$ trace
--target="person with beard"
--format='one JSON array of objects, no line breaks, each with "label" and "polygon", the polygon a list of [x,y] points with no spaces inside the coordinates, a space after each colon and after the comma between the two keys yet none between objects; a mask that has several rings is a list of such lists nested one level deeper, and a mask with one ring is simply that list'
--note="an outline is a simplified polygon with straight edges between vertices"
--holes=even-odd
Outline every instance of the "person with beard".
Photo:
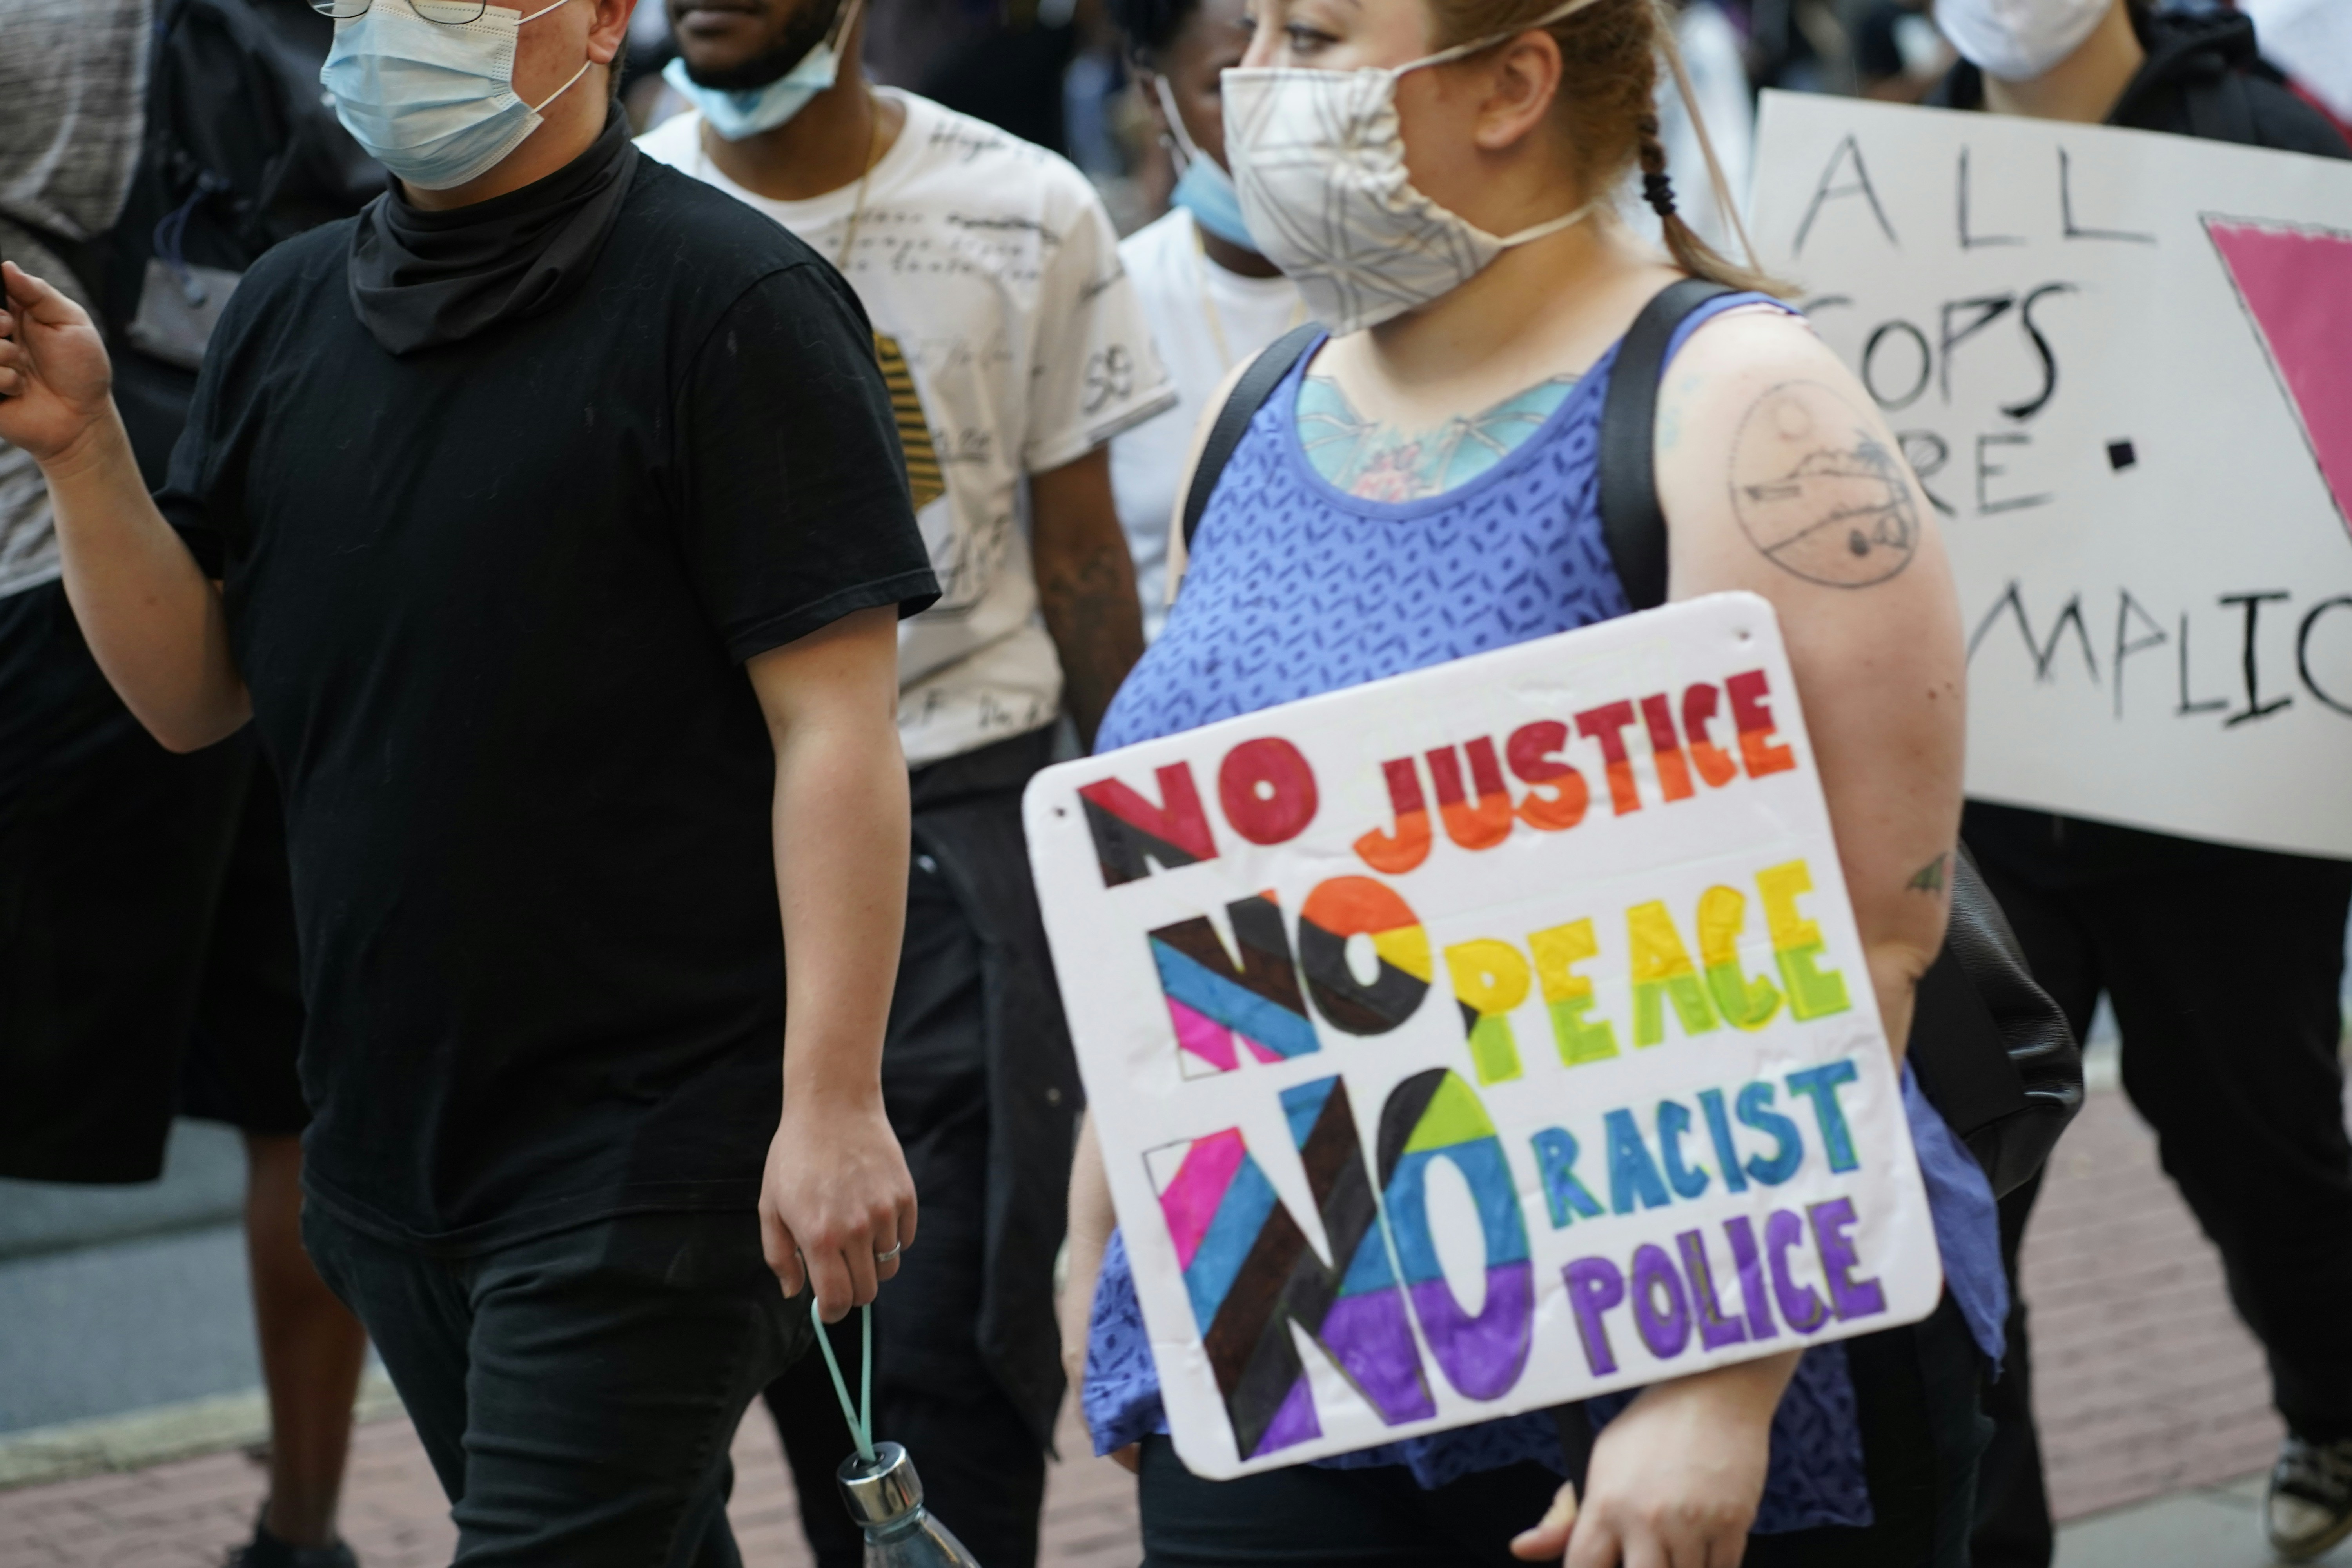
[{"label": "person with beard", "polygon": [[36,459],[47,484],[67,596],[100,668],[164,747],[196,752],[252,724],[282,785],[307,1016],[304,1241],[322,1277],[369,1329],[453,1506],[458,1564],[718,1568],[739,1562],[725,1518],[729,1442],[749,1401],[811,1342],[810,1321],[870,1300],[916,1236],[916,1194],[883,1111],[878,1056],[902,921],[907,787],[891,715],[895,620],[936,598],[864,312],[835,274],[792,236],[635,152],[609,90],[632,0],[544,0],[530,13],[465,0],[319,0],[338,20],[321,78],[344,127],[398,182],[360,214],[279,245],[247,271],[215,327],[166,487],[151,500],[112,400],[109,358],[87,312],[12,262],[0,270],[0,438]]},{"label": "person with beard", "polygon": [[[2352,1150],[2343,1117],[2340,995],[2352,863],[2200,841],[1972,800],[1962,830],[2041,983],[2084,1036],[2104,993],[2121,1028],[2123,1088],[2158,1136],[2162,1163],[2222,1257],[2233,1305],[2263,1345],[2286,1435],[2270,1481],[2264,1525],[2272,1549],[2291,1562],[2318,1557],[2352,1534],[2352,1352],[2341,1304],[2352,1292]],[[1926,100],[1933,106],[2194,136],[2336,159],[2352,151],[2323,114],[2291,93],[2259,58],[2253,24],[2237,14],[2172,15],[2134,0],[1936,0],[1935,21],[1962,58]],[[1996,1429],[1985,1460],[1973,1547],[1974,1568],[2048,1568],[2055,1544],[2032,1410],[2025,1303],[2013,1291],[2007,1365],[1987,1401]],[[2011,1281],[2040,1177],[2001,1200],[2002,1244]],[[2200,965],[2179,964],[2170,935],[2191,918],[2221,945]],[[2259,972],[2260,986],[2231,985],[2222,975]]]},{"label": "person with beard", "polygon": [[[1019,812],[1023,785],[1050,757],[1065,714],[1084,746],[1142,646],[1134,580],[1111,489],[1108,443],[1174,403],[1098,197],[1061,157],[908,92],[868,86],[858,69],[864,26],[858,0],[670,0],[680,57],[668,79],[697,106],[642,138],[644,151],[762,213],[838,267],[873,320],[872,347],[891,386],[908,482],[943,597],[900,629],[898,721],[915,802],[907,932],[883,1058],[884,1099],[909,1160],[925,1218],[924,1246],[874,1311],[874,1433],[904,1443],[920,1465],[929,1502],[988,1568],[1020,1568],[1035,1558],[1045,1455],[1064,1387],[1052,1302],[1079,1087],[1030,879]],[[802,1521],[825,1568],[860,1562],[859,1538],[835,1500],[832,1476],[850,1442],[822,1368],[811,1363],[768,1393],[803,1497]]]}]

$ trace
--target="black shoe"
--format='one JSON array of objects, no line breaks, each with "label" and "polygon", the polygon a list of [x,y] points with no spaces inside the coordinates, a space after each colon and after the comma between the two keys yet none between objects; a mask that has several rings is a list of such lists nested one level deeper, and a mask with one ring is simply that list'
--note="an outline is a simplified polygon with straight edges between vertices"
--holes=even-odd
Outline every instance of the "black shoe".
[{"label": "black shoe", "polygon": [[2276,1555],[2290,1563],[2310,1562],[2352,1536],[2352,1438],[2322,1444],[2288,1436],[2270,1479],[2264,1513],[2267,1541]]},{"label": "black shoe", "polygon": [[260,1519],[257,1519],[251,1542],[232,1551],[225,1561],[225,1568],[358,1568],[358,1560],[348,1544],[340,1539],[325,1547],[297,1547],[271,1534]]}]

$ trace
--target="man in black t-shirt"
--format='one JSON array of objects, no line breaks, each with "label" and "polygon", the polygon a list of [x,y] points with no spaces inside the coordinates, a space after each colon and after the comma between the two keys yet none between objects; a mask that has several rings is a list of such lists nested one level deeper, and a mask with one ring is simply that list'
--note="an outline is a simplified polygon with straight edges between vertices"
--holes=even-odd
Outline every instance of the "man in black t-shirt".
[{"label": "man in black t-shirt", "polygon": [[903,918],[908,833],[906,774],[895,731],[894,622],[937,595],[909,506],[889,401],[857,300],[812,252],[760,216],[635,153],[607,97],[630,0],[571,0],[537,12],[331,0],[343,17],[324,78],[346,127],[403,182],[359,216],[287,242],[247,272],[216,328],[166,489],[150,501],[109,398],[106,356],[85,315],[51,287],[8,267],[0,349],[0,437],[37,458],[50,488],[69,597],[97,658],[131,709],[167,747],[192,751],[253,723],[283,785],[306,996],[306,1237],[321,1273],[369,1326],[453,1501],[462,1563],[731,1563],[724,1515],[728,1440],[750,1399],[808,1342],[809,1287],[828,1321],[871,1298],[915,1233],[914,1191],[884,1114],[877,1068]]}]

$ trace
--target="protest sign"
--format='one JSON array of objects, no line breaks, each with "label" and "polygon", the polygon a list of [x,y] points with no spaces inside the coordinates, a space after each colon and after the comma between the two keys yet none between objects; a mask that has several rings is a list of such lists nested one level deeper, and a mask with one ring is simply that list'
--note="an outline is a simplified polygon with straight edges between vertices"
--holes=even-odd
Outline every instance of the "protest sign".
[{"label": "protest sign", "polygon": [[1724,594],[1283,706],[1046,770],[1029,785],[1024,811],[1045,924],[1179,1454],[1199,1474],[1223,1478],[1563,1402],[1925,1317],[1942,1279],[1925,1196],[1777,624],[1760,597]]},{"label": "protest sign", "polygon": [[1766,268],[1800,284],[1816,329],[1863,377],[1934,501],[1955,566],[1970,648],[1969,782],[1971,795],[2209,839],[2326,856],[2352,855],[2352,163],[2154,133],[1772,93],[1761,114],[1752,230]]}]

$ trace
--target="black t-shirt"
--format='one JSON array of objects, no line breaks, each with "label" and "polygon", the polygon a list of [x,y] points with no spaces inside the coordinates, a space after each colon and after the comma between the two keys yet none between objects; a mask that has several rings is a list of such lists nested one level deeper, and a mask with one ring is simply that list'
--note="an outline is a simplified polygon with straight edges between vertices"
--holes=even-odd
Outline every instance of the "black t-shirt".
[{"label": "black t-shirt", "polygon": [[711,189],[645,159],[592,272],[555,308],[395,360],[359,323],[346,292],[351,224],[332,224],[272,251],[247,275],[214,339],[161,507],[226,585],[232,648],[284,790],[310,1019],[301,1073],[317,1114],[306,1152],[311,1194],[343,1218],[391,1238],[462,1250],[638,1209],[751,1206],[780,1108],[784,970],[771,826],[773,752],[742,661],[867,606],[927,606],[937,589],[909,506],[892,411],[861,305],[835,273],[779,226]]}]

